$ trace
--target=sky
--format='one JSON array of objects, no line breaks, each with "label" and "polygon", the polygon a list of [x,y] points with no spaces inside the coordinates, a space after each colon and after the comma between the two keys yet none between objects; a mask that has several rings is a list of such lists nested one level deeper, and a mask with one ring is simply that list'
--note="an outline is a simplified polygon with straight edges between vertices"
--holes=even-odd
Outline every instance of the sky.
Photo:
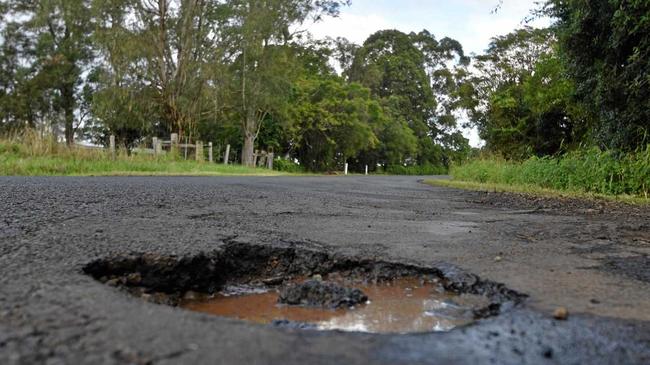
[{"label": "sky", "polygon": [[[412,31],[417,32],[426,29],[438,38],[449,37],[456,39],[463,45],[466,54],[481,54],[487,48],[492,37],[506,34],[527,24],[524,21],[539,0],[504,0],[498,12],[491,11],[499,4],[499,0],[352,0],[352,6],[343,8],[338,18],[327,18],[317,23],[305,26],[315,38],[342,37],[361,45],[368,36],[379,30],[388,29],[396,29],[407,33]],[[470,144],[477,147],[482,144],[476,130],[463,130],[464,135],[470,139]],[[539,19],[527,25],[536,26],[547,26],[549,21],[545,19]]]}]

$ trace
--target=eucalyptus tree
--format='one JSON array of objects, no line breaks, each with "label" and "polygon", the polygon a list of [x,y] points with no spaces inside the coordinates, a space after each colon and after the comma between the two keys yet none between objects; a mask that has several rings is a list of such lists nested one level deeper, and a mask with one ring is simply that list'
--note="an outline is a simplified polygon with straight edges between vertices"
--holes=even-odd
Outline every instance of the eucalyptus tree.
[{"label": "eucalyptus tree", "polygon": [[38,121],[36,108],[30,107],[37,99],[35,93],[29,93],[31,73],[28,67],[21,63],[21,55],[24,51],[24,46],[29,43],[24,34],[20,33],[20,24],[3,19],[0,31],[0,72],[0,132],[20,129],[25,126],[35,128]]},{"label": "eucalyptus tree", "polygon": [[132,3],[135,20],[129,25],[136,54],[132,74],[141,79],[144,84],[152,88],[155,92],[156,107],[162,124],[168,131],[174,130],[182,134],[191,133],[206,109],[206,94],[209,90],[214,63],[218,60],[222,49],[220,24],[224,22],[225,6],[222,2],[211,0],[139,0]]},{"label": "eucalyptus tree", "polygon": [[255,143],[263,124],[268,115],[282,106],[288,98],[292,81],[295,77],[294,66],[295,58],[290,44],[296,35],[293,31],[305,21],[317,21],[322,16],[338,14],[340,7],[350,2],[342,0],[232,0],[227,2],[231,12],[228,30],[232,54],[232,89],[237,91],[236,107],[240,118],[243,138],[242,164],[252,166]]},{"label": "eucalyptus tree", "polygon": [[76,130],[81,126],[83,114],[78,112],[81,104],[81,92],[90,64],[94,58],[91,39],[93,24],[90,9],[90,0],[13,0],[2,3],[6,9],[5,20],[10,17],[14,19],[11,23],[19,28],[15,29],[24,41],[18,56],[20,64],[24,65],[21,71],[26,73],[16,75],[16,79],[25,92],[30,94],[28,98],[40,99],[37,107],[33,103],[23,104],[28,109],[26,113],[32,116],[45,106],[53,113],[48,116],[56,123],[61,115],[66,143],[73,144]]}]

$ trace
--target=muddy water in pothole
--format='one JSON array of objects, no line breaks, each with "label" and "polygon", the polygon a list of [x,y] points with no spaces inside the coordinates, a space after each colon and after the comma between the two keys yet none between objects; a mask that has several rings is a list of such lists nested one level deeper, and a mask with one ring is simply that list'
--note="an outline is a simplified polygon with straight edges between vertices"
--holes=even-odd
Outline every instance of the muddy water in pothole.
[{"label": "muddy water in pothole", "polygon": [[377,333],[402,333],[440,331],[446,331],[458,326],[469,324],[474,320],[472,309],[481,306],[484,298],[472,296],[460,296],[439,290],[436,284],[422,281],[416,278],[400,278],[387,283],[354,286],[363,291],[369,298],[367,303],[356,307],[334,310],[278,304],[278,294],[275,290],[243,294],[220,293],[209,299],[184,301],[181,306],[190,310],[266,324],[278,320],[285,320],[310,324],[321,330],[335,330]]}]

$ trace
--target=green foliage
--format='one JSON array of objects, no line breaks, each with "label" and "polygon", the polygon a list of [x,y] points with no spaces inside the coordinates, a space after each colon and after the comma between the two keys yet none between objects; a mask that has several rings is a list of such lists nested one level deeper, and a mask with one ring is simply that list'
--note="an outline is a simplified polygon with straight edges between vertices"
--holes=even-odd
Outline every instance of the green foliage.
[{"label": "green foliage", "polygon": [[[464,72],[463,68],[469,61],[458,42],[449,38],[445,38],[439,41],[426,30],[419,33],[406,34],[396,30],[383,30],[375,33],[366,40],[361,48],[354,50],[353,61],[345,72],[349,79],[360,83],[369,88],[374,96],[382,100],[384,106],[393,110],[389,112],[398,125],[389,129],[388,133],[393,133],[402,140],[401,147],[394,153],[387,151],[376,158],[380,164],[414,161],[420,164],[440,164],[449,159],[454,150],[451,146],[445,145],[446,137],[451,134],[456,126],[456,119],[454,111],[457,107],[458,91],[457,77]],[[409,133],[402,129],[403,122],[410,128],[417,141],[416,149],[412,148],[411,141],[407,141]],[[338,41],[339,49],[346,47],[345,42]],[[456,67],[452,69],[447,66],[454,63]],[[347,65],[346,58],[340,59]],[[402,157],[402,161],[394,160]]]},{"label": "green foliage", "polygon": [[383,117],[381,109],[377,102],[371,99],[369,91],[358,84],[347,84],[338,78],[324,79],[307,79],[299,81],[296,85],[295,94],[295,99],[292,103],[291,116],[296,154],[302,166],[311,171],[323,171],[332,170],[340,167],[346,162],[348,158],[354,156],[360,152],[374,147],[378,141],[370,126],[374,121]]},{"label": "green foliage", "polygon": [[81,100],[79,91],[85,80],[84,71],[93,60],[92,44],[91,40],[92,18],[90,12],[90,2],[86,0],[17,1],[3,3],[5,10],[0,21],[3,25],[2,44],[0,62],[8,74],[0,74],[0,129],[16,129],[21,126],[35,127],[37,123],[47,123],[58,129],[60,123],[63,127],[66,141],[72,144],[75,133],[87,111]]},{"label": "green foliage", "polygon": [[430,81],[425,69],[425,58],[423,53],[414,45],[412,40],[407,34],[394,30],[387,30],[378,32],[370,36],[356,54],[355,60],[348,74],[352,81],[357,81],[370,89],[379,98],[394,97],[402,118],[406,120],[412,130],[420,137],[426,135],[429,129],[427,123],[434,116],[436,104]]},{"label": "green foliage", "polygon": [[469,111],[470,120],[479,130],[479,134],[486,142],[486,148],[507,158],[521,159],[533,156],[544,156],[563,152],[581,142],[586,129],[585,114],[580,106],[574,102],[574,83],[566,77],[566,72],[562,63],[555,50],[557,46],[552,32],[547,29],[523,28],[507,35],[494,38],[486,54],[478,57],[476,65],[479,73],[469,81],[463,91],[466,98],[462,103]]},{"label": "green foliage", "polygon": [[650,192],[650,145],[633,153],[622,154],[612,151],[602,151],[596,148],[581,150],[576,150],[559,157],[533,157],[522,162],[515,162],[494,158],[474,160],[463,165],[453,167],[451,173],[456,180],[515,185],[528,185],[557,190],[614,195],[627,194],[647,197]]},{"label": "green foliage", "polygon": [[20,145],[15,143],[7,142],[0,142],[0,154],[18,154],[20,151]]},{"label": "green foliage", "polygon": [[594,0],[588,1],[568,0],[548,0],[546,6],[546,12],[557,19],[555,26],[558,34],[562,53],[570,75],[576,82],[578,98],[591,112],[598,121],[594,126],[594,138],[601,146],[631,151],[646,144],[650,138],[650,3],[646,0]]},{"label": "green foliage", "polygon": [[304,172],[303,167],[299,164],[291,160],[282,158],[275,158],[273,165],[273,169],[278,171],[292,173],[300,173]]},{"label": "green foliage", "polygon": [[441,166],[436,166],[428,164],[423,165],[409,166],[395,165],[389,166],[385,169],[385,173],[391,175],[413,175],[417,176],[436,175],[444,175],[448,173],[448,171],[445,167]]},{"label": "green foliage", "polygon": [[299,68],[296,62],[294,50],[289,44],[293,37],[289,29],[296,24],[300,24],[310,17],[317,19],[322,15],[337,15],[341,5],[349,4],[349,1],[335,0],[271,0],[262,2],[255,0],[233,0],[228,3],[231,19],[227,23],[226,32],[233,51],[230,57],[235,61],[228,66],[231,70],[230,88],[236,91],[237,97],[233,104],[241,122],[242,134],[244,138],[242,152],[242,164],[252,167],[254,145],[263,124],[269,114],[282,113],[288,99],[292,81],[297,78],[296,72]]},{"label": "green foliage", "polygon": [[[212,141],[219,154],[230,143],[232,157],[241,157],[244,164],[251,164],[254,149],[271,150],[298,160],[303,168],[320,171],[340,169],[347,161],[353,170],[362,171],[366,164],[373,170],[378,166],[448,165],[467,151],[467,141],[455,130],[458,80],[468,62],[459,43],[449,38],[437,39],[426,31],[408,34],[395,31],[377,31],[362,47],[342,39],[315,41],[296,28],[305,22],[336,15],[349,0],[230,0],[226,1],[178,0],[156,1],[128,0],[6,0],[0,2],[0,66],[0,133],[19,131],[27,127],[58,136],[62,129],[69,144],[76,138],[107,145],[109,135],[116,135],[117,145],[131,149],[155,136],[167,139],[171,133],[179,133],[181,139]],[[339,77],[329,62],[335,58],[343,65],[345,78]]]}]

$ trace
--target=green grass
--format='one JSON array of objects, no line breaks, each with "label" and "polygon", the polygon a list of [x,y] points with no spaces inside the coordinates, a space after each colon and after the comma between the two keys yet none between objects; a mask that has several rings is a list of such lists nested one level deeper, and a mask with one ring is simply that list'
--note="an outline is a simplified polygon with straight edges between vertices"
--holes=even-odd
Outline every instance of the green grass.
[{"label": "green grass", "polygon": [[427,185],[453,188],[458,189],[493,192],[499,192],[514,193],[539,197],[562,198],[573,198],[589,200],[601,200],[612,201],[630,204],[642,205],[646,205],[650,204],[650,200],[644,197],[627,195],[610,195],[572,191],[563,191],[539,187],[534,185],[514,185],[491,183],[485,183],[466,181],[450,180],[433,179],[424,181]]},{"label": "green grass", "polygon": [[414,176],[435,175],[446,175],[448,172],[446,168],[442,166],[427,165],[407,166],[394,165],[392,166],[388,166],[384,172],[385,174],[392,175],[410,175]]},{"label": "green grass", "polygon": [[436,181],[435,185],[441,185],[474,189],[508,191],[546,195],[556,195],[588,198],[593,197],[636,202],[648,202],[650,194],[650,146],[643,150],[627,154],[617,154],[611,151],[601,151],[597,149],[591,149],[572,152],[560,157],[533,158],[520,162],[516,162],[495,158],[486,158],[474,160],[460,166],[453,166],[450,172],[454,180],[449,181]]},{"label": "green grass", "polygon": [[205,162],[188,161],[167,157],[155,157],[147,155],[143,156],[120,154],[113,160],[105,150],[91,150],[75,147],[69,148],[53,142],[35,139],[26,141],[0,140],[0,175],[15,175],[30,176],[41,175],[50,176],[54,175],[63,176],[163,176],[167,175],[180,176],[200,176],[243,175],[268,176],[288,175],[286,173],[260,168],[251,168],[235,165],[224,165]]}]

